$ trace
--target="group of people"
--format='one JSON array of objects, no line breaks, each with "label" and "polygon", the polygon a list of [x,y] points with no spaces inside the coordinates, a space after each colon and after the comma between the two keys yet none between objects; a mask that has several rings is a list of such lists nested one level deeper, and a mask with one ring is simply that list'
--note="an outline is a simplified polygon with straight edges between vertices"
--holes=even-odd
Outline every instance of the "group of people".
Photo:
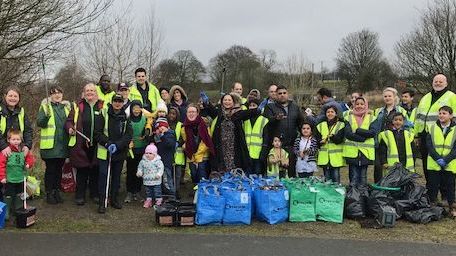
[{"label": "group of people", "polygon": [[[261,98],[260,90],[252,89],[244,99],[242,83],[237,82],[232,85],[231,92],[212,100],[202,91],[197,102],[191,104],[184,89],[178,85],[168,88],[158,88],[148,81],[145,69],[139,67],[135,72],[135,82],[131,84],[121,83],[113,89],[109,76],[103,75],[97,85],[90,83],[84,86],[81,100],[71,103],[64,100],[62,87],[51,86],[48,98],[42,100],[36,122],[40,129],[40,153],[46,167],[44,180],[47,204],[64,203],[59,190],[62,168],[67,157],[76,171],[77,188],[75,195],[75,204],[85,205],[87,189],[91,200],[98,202],[98,213],[105,213],[109,198],[111,208],[122,209],[122,201],[119,197],[122,170],[126,161],[126,196],[123,203],[140,200],[140,191],[145,187],[146,197],[143,207],[161,204],[163,193],[180,197],[180,188],[186,169],[190,169],[191,181],[196,184],[203,178],[240,168],[247,174],[260,174],[279,177],[310,177],[321,167],[326,179],[340,184],[340,168],[348,165],[350,185],[367,184],[367,170],[369,165],[374,165],[374,180],[379,182],[385,169],[399,163],[411,172],[415,172],[415,159],[420,152],[431,202],[436,203],[439,190],[452,211],[454,200],[454,174],[456,170],[456,138],[453,111],[456,107],[456,96],[448,88],[446,77],[440,73],[434,77],[431,92],[423,96],[417,108],[413,104],[414,91],[408,90],[402,91],[402,104],[396,89],[390,87],[383,89],[383,107],[369,110],[368,100],[359,92],[352,93],[350,102],[346,104],[335,100],[330,90],[323,88],[317,91],[316,99],[321,105],[321,111],[315,114],[308,108],[304,110],[291,100],[287,88],[282,85],[269,85],[266,98]],[[35,161],[30,151],[32,144],[32,128],[24,108],[20,106],[20,91],[12,86],[6,91],[0,111],[0,181],[5,190],[0,199],[6,202],[13,213],[18,206],[18,197],[26,170],[32,167]]]}]

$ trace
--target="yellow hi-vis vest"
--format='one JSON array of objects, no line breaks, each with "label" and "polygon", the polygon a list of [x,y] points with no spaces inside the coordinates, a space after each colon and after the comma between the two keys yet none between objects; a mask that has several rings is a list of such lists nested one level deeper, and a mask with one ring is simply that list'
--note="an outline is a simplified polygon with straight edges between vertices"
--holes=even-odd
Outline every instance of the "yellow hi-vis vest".
[{"label": "yellow hi-vis vest", "polygon": [[[109,117],[108,110],[107,108],[103,108],[101,111],[102,114],[104,118],[104,123],[103,132],[105,136],[109,137],[109,131],[108,133],[109,125]],[[98,143],[97,152],[97,158],[101,160],[107,160],[107,158],[108,152],[106,147]],[[124,135],[126,130],[126,125],[124,123],[124,128],[122,132]]]},{"label": "yellow hi-vis vest", "polygon": [[[433,146],[438,154],[443,157],[449,154],[451,150],[454,146],[456,140],[455,127],[451,127],[446,137],[444,137],[443,130],[436,124],[429,126],[428,134],[430,134]],[[442,169],[430,155],[428,155],[427,162],[427,166],[428,170],[440,171]],[[452,159],[447,165],[444,169],[451,172],[456,173],[456,159]]]},{"label": "yellow hi-vis vest", "polygon": [[[358,151],[361,151],[364,156],[368,159],[372,161],[375,159],[375,142],[374,138],[370,138],[362,142],[357,142],[346,139],[343,145],[343,156],[349,158],[358,158]],[[349,122],[353,132],[355,133],[357,128],[361,128],[367,130],[369,129],[370,125],[374,120],[374,116],[371,114],[366,114],[360,127],[358,127],[355,116],[351,113],[347,116],[346,120]]]},{"label": "yellow hi-vis vest", "polygon": [[[22,106],[20,112],[18,116],[19,126],[20,131],[23,132],[24,130],[24,120],[25,112]],[[1,134],[5,134],[7,132],[6,125],[6,117],[0,115],[0,130]],[[0,106],[0,110],[1,112],[1,108]]]},{"label": "yellow hi-vis vest", "polygon": [[213,133],[215,129],[216,124],[218,119],[218,115],[217,117],[215,117],[212,121],[210,128],[210,136],[213,137]]},{"label": "yellow hi-vis vest", "polygon": [[[151,103],[151,112],[154,112],[157,108],[158,103],[164,100],[162,100],[159,92],[155,85],[149,82],[145,82],[149,84],[148,85],[149,90],[148,91],[148,98]],[[143,99],[140,92],[137,87],[137,86],[136,82],[130,87],[130,91],[129,98],[132,102],[134,100],[138,100],[143,104],[144,104]]]},{"label": "yellow hi-vis vest", "polygon": [[[379,141],[383,140],[387,147],[387,162],[388,166],[392,166],[399,162],[399,154],[396,142],[394,136],[393,132],[390,130],[385,130],[379,134]],[[413,154],[411,144],[414,139],[414,134],[406,130],[404,132],[405,141],[406,159],[406,164],[405,168],[412,172],[415,172]]]},{"label": "yellow hi-vis vest", "polygon": [[425,131],[426,127],[434,123],[438,120],[438,113],[439,109],[443,106],[447,106],[451,107],[456,112],[456,95],[451,91],[447,91],[435,102],[431,106],[432,97],[431,93],[426,94],[420,101],[416,109],[415,121],[414,126],[414,131],[415,135],[416,135]]},{"label": "yellow hi-vis vest", "polygon": [[96,87],[96,91],[99,99],[103,101],[103,108],[106,108],[109,102],[110,103],[112,99],[112,98],[115,94],[115,91],[112,91],[106,94],[103,93],[101,89],[101,86],[97,85]]},{"label": "yellow hi-vis vest", "polygon": [[[174,157],[174,164],[177,165],[185,165],[185,156],[182,147],[177,147],[176,150]],[[181,122],[177,122],[175,130],[176,136],[176,141],[180,141],[179,140],[181,136],[182,128],[182,124]]]},{"label": "yellow hi-vis vest", "polygon": [[264,128],[268,122],[269,120],[266,118],[260,115],[256,120],[252,128],[251,120],[247,120],[243,122],[243,126],[245,134],[245,138],[249,152],[250,157],[253,159],[259,159],[263,143],[263,132]]},{"label": "yellow hi-vis vest", "polygon": [[[343,156],[343,144],[335,144],[329,141],[321,146],[318,156],[317,164],[321,166],[322,165],[329,165],[329,164],[333,167],[341,167],[345,165],[345,162]],[[329,128],[328,123],[325,121],[317,125],[317,129],[321,135],[323,140],[327,139],[329,135],[334,135],[338,133],[342,129],[344,129],[345,125],[343,122],[338,121],[334,127]]]},{"label": "yellow hi-vis vest", "polygon": [[[50,117],[46,128],[41,128],[40,133],[40,149],[52,149],[54,146],[55,133],[56,129],[55,122],[55,117],[52,104],[50,102],[51,109],[50,113],[46,113],[47,108],[42,105],[41,106],[42,109],[45,113],[45,114],[49,114]],[[69,113],[69,108],[65,106],[64,110],[67,118]],[[43,103],[46,104],[48,103]]]}]

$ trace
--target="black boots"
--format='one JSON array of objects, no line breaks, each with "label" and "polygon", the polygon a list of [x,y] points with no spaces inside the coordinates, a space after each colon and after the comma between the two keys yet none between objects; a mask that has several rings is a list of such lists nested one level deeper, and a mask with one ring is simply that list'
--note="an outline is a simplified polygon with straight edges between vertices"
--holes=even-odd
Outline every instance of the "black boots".
[{"label": "black boots", "polygon": [[63,198],[62,198],[59,190],[55,190],[55,198],[56,202],[62,204],[64,202]]},{"label": "black boots", "polygon": [[116,193],[112,195],[111,202],[111,206],[116,209],[122,209],[122,205],[120,201],[119,202],[118,193]]},{"label": "black boots", "polygon": [[102,214],[106,213],[105,200],[104,196],[100,196],[99,200],[98,213]]},{"label": "black boots", "polygon": [[49,192],[46,192],[46,202],[49,204],[54,205],[58,204],[57,200],[56,199],[56,190],[53,190]]}]

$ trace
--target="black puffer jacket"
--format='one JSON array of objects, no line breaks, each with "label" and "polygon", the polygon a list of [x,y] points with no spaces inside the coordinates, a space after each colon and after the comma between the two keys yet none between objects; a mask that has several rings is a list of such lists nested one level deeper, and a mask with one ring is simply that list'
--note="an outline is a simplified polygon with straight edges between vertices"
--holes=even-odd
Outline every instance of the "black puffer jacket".
[{"label": "black puffer jacket", "polygon": [[[6,118],[6,128],[2,135],[0,139],[0,150],[5,149],[9,145],[7,141],[7,132],[11,129],[15,129],[19,130],[20,127],[19,122],[19,114],[21,110],[21,107],[17,107],[11,111],[3,104],[0,105],[1,111],[0,109],[0,114],[2,118]],[[31,124],[28,118],[27,114],[24,113],[24,121],[23,140],[23,144],[31,150],[33,141],[32,143],[33,132]]]}]

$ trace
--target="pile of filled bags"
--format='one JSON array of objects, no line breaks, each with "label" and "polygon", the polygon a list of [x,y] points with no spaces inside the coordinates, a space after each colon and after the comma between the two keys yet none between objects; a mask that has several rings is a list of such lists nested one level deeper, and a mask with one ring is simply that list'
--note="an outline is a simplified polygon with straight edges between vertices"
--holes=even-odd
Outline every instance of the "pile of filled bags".
[{"label": "pile of filled bags", "polygon": [[317,178],[305,179],[284,179],[280,181],[274,177],[246,176],[241,170],[233,170],[220,177],[209,180],[204,180],[199,183],[195,196],[196,210],[196,225],[250,225],[253,218],[272,224],[282,223],[287,221],[302,222],[320,220],[339,223],[343,223],[343,217],[345,194],[345,187],[322,181]]}]

